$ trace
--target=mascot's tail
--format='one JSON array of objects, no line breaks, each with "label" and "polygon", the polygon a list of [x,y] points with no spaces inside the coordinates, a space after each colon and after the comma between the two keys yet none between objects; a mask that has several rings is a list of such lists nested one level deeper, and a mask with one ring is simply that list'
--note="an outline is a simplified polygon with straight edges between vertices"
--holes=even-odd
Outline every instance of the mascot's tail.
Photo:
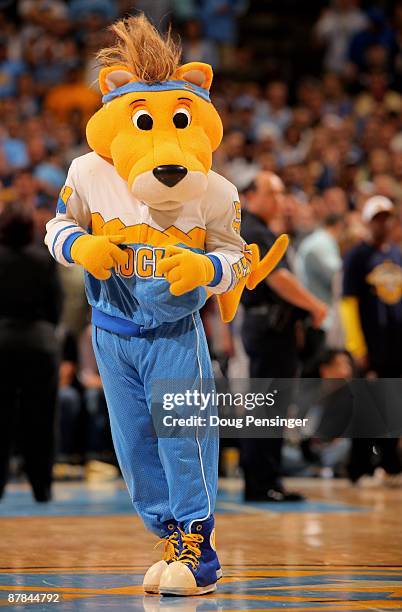
[{"label": "mascot's tail", "polygon": [[217,296],[220,311],[223,322],[227,323],[233,320],[237,310],[244,288],[252,290],[273,271],[284,255],[287,249],[290,240],[286,234],[282,234],[277,240],[261,261],[258,245],[252,244],[247,246],[247,251],[248,259],[250,264],[251,272],[248,276],[241,279],[238,283],[235,288],[228,292]]}]

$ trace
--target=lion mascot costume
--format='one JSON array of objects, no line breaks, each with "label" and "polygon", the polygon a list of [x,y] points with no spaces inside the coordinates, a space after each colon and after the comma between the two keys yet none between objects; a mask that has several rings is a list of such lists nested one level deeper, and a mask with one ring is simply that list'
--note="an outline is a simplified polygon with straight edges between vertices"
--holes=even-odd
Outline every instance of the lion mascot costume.
[{"label": "lion mascot costume", "polygon": [[47,225],[46,243],[55,260],[66,266],[80,264],[85,270],[87,298],[92,308],[93,345],[107,401],[116,454],[134,506],[147,528],[164,540],[164,558],[150,567],[144,578],[144,590],[149,593],[196,595],[212,592],[222,574],[215,547],[214,510],[217,488],[218,436],[207,431],[181,437],[157,436],[151,413],[151,390],[154,379],[190,379],[195,389],[214,377],[199,312],[209,295],[216,294],[224,322],[233,319],[243,287],[253,288],[277,263],[287,246],[287,236],[281,237],[261,262],[255,245],[246,246],[240,235],[240,206],[237,191],[231,183],[211,170],[212,154],[222,140],[222,123],[208,95],[213,76],[211,66],[199,62],[179,66],[180,50],[169,35],[162,37],[143,15],[119,21],[112,28],[116,36],[115,46],[101,50],[99,79],[103,105],[88,121],[86,133],[91,152],[73,160],[58,201],[56,216]]}]

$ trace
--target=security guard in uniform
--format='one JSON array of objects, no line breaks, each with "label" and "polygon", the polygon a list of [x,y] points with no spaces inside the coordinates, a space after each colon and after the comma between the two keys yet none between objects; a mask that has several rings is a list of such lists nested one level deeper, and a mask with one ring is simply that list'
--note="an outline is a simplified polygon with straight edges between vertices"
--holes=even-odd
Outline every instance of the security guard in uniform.
[{"label": "security guard in uniform", "polygon": [[[252,292],[246,290],[243,294],[242,301],[245,311],[242,333],[242,337],[245,349],[250,361],[250,378],[294,378],[297,371],[297,350],[295,326],[297,319],[309,315],[314,326],[319,327],[327,313],[327,306],[303,287],[289,269],[285,257],[270,276]],[[245,478],[245,497],[247,501],[300,501],[303,497],[296,493],[287,492],[283,487],[280,470],[282,444],[283,438],[251,439],[242,441],[242,462]],[[284,185],[278,176],[270,172],[260,172],[245,192],[247,207],[242,219],[242,236],[248,244],[255,243],[259,246],[261,257],[265,255],[277,238],[270,228],[270,223],[280,212],[280,208],[284,193]]]}]

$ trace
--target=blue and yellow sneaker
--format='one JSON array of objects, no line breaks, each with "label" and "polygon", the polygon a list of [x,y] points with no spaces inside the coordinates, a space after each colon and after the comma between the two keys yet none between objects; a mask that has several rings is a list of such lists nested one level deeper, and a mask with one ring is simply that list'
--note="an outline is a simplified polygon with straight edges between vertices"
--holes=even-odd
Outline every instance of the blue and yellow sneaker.
[{"label": "blue and yellow sneaker", "polygon": [[216,583],[222,576],[222,572],[217,555],[215,545],[215,538],[214,517],[210,516],[206,521],[197,521],[192,524],[190,534],[181,530],[181,550],[177,560],[167,565],[160,578],[159,591],[161,595],[176,595],[189,596],[206,594],[216,590]]},{"label": "blue and yellow sneaker", "polygon": [[166,523],[167,535],[159,540],[156,547],[162,544],[164,545],[162,560],[155,563],[148,569],[144,577],[143,584],[144,591],[151,594],[155,594],[159,593],[159,586],[161,575],[171,562],[175,562],[179,557],[181,546],[181,533],[176,522],[172,522]]}]

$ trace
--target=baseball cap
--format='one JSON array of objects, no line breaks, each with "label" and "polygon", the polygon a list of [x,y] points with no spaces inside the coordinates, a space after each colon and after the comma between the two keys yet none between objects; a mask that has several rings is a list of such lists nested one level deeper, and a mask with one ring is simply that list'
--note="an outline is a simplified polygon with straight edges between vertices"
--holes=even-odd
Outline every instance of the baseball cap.
[{"label": "baseball cap", "polygon": [[392,213],[394,210],[394,206],[390,199],[384,196],[373,196],[367,200],[363,208],[362,213],[362,220],[366,223],[370,222],[376,215],[382,212],[387,212]]}]

